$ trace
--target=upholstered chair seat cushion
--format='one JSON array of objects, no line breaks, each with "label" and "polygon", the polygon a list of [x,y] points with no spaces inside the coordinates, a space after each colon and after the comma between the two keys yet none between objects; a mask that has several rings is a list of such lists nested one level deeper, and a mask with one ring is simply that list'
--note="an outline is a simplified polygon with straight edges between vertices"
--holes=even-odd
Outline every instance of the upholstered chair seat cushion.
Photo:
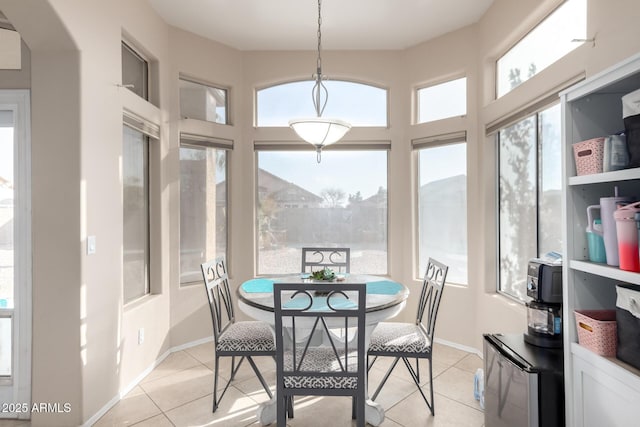
[{"label": "upholstered chair seat cushion", "polygon": [[[284,356],[284,382],[285,388],[307,388],[338,389],[357,389],[357,377],[335,377],[330,375],[324,376],[286,375],[287,371],[292,369],[293,365],[293,360],[292,353],[286,353]],[[299,350],[295,362],[298,366],[302,360],[301,371],[308,371],[328,373],[335,372],[341,372],[341,367],[332,348],[330,347],[309,348],[303,359],[303,352]],[[353,352],[348,355],[347,372],[357,372],[357,352]],[[343,349],[336,349],[343,365],[345,360]]]},{"label": "upholstered chair seat cushion", "polygon": [[220,335],[218,344],[216,348],[217,351],[230,351],[237,352],[248,351],[252,352],[275,351],[275,345],[272,331],[267,323],[259,321],[242,321],[230,324],[228,328]]},{"label": "upholstered chair seat cushion", "polygon": [[382,322],[377,325],[372,334],[369,351],[384,352],[413,353],[425,353],[430,351],[431,347],[431,342],[418,325],[410,323],[388,322]]}]

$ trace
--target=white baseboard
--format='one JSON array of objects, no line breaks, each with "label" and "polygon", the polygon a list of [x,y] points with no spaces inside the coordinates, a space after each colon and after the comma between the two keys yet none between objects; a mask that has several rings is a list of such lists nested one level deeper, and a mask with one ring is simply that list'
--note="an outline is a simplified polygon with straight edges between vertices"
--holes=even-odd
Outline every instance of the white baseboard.
[{"label": "white baseboard", "polygon": [[475,354],[482,359],[483,359],[483,355],[482,351],[472,347],[467,346],[453,342],[436,338],[435,337],[434,342],[454,348],[461,350],[466,352]]},{"label": "white baseboard", "polygon": [[171,353],[184,350],[193,347],[213,341],[213,336],[197,340],[177,346],[171,348]]}]

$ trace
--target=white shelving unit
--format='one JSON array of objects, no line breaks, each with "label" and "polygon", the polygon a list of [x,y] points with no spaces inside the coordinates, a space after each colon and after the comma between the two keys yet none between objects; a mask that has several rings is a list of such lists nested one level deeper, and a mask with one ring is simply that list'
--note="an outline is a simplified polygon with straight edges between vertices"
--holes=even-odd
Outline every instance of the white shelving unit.
[{"label": "white shelving unit", "polygon": [[618,187],[619,195],[640,197],[640,168],[577,177],[572,144],[588,139],[615,133],[624,129],[621,100],[623,95],[640,88],[640,54],[574,86],[561,94],[562,103],[564,160],[564,204],[565,244],[563,280],[564,292],[563,311],[564,329],[565,397],[567,426],[588,427],[638,425],[640,418],[640,371],[614,358],[601,357],[578,344],[574,309],[614,309],[616,297],[615,284],[620,283],[640,284],[640,273],[633,273],[603,264],[588,262],[586,231],[586,206],[599,204],[600,197],[614,196],[614,188]]}]

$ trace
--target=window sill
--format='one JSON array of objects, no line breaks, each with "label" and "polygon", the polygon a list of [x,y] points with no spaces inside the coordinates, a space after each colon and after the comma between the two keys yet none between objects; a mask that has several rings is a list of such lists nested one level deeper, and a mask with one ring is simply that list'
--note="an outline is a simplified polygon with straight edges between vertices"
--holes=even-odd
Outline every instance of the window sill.
[{"label": "window sill", "polygon": [[125,313],[133,311],[141,307],[151,303],[161,298],[163,294],[147,294],[129,302],[123,305],[123,309]]}]

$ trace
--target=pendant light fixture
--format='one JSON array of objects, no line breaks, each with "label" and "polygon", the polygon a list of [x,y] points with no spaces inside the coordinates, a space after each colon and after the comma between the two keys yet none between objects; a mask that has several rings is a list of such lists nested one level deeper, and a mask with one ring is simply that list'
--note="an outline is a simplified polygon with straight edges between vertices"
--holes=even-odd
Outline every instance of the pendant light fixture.
[{"label": "pendant light fixture", "polygon": [[338,141],[350,130],[351,125],[345,121],[338,119],[321,117],[328,100],[328,91],[322,80],[326,77],[322,75],[321,46],[321,24],[322,20],[321,9],[321,0],[318,0],[318,27],[317,34],[318,38],[317,49],[317,69],[314,75],[315,83],[312,90],[312,97],[313,103],[316,113],[316,117],[294,119],[289,121],[289,126],[305,141],[316,147],[317,157],[317,162],[320,163],[321,159],[321,152],[322,148]]}]

